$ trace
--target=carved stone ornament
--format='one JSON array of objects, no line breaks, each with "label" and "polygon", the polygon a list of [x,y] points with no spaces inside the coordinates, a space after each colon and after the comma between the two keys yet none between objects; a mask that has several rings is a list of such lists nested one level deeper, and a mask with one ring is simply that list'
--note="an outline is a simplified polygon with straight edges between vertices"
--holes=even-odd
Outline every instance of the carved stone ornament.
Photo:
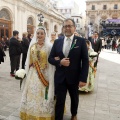
[{"label": "carved stone ornament", "polygon": [[117,19],[118,18],[118,14],[113,14],[112,17],[113,19]]},{"label": "carved stone ornament", "polygon": [[107,19],[107,16],[106,15],[102,15],[101,17],[103,20]]}]

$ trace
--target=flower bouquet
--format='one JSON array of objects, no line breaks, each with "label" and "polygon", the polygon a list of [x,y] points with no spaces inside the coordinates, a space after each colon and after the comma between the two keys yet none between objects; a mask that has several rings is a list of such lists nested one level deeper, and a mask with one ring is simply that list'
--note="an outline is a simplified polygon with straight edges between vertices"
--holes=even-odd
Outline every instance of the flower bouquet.
[{"label": "flower bouquet", "polygon": [[89,58],[90,57],[92,57],[93,58],[98,56],[98,53],[96,52],[90,52]]},{"label": "flower bouquet", "polygon": [[22,82],[23,80],[26,76],[26,71],[23,69],[18,69],[20,70],[16,71],[15,75],[15,79],[21,80],[20,81],[20,90],[21,88]]}]

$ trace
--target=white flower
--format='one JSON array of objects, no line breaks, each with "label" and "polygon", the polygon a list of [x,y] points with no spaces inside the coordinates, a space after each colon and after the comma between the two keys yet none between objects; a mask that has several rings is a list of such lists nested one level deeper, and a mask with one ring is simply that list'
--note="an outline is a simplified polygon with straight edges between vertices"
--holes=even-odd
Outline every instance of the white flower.
[{"label": "white flower", "polygon": [[23,69],[19,69],[21,70],[16,71],[15,76],[16,76],[23,79],[26,74],[26,71]]},{"label": "white flower", "polygon": [[99,54],[96,52],[91,52],[89,56],[92,57],[93,56],[97,56]]}]

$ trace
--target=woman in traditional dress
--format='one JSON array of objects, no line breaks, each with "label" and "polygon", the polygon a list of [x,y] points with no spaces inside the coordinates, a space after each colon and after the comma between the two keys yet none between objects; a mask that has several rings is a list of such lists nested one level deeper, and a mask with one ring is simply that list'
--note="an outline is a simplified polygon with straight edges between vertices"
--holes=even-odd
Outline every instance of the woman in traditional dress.
[{"label": "woman in traditional dress", "polygon": [[51,66],[48,62],[48,58],[50,50],[48,49],[50,48],[48,42],[46,33],[45,28],[41,27],[36,31],[36,32],[30,44],[26,61],[26,67],[25,69],[27,73],[26,81],[25,83],[23,92],[22,97],[20,109],[20,116],[21,120],[54,120],[54,81],[53,83],[54,77],[54,72],[51,71]]},{"label": "woman in traditional dress", "polygon": [[93,91],[94,87],[94,80],[96,72],[96,69],[94,67],[95,57],[97,57],[97,53],[95,52],[94,51],[91,46],[91,44],[89,40],[86,40],[87,48],[88,48],[89,62],[89,71],[88,75],[87,82],[86,86],[79,88],[80,91],[85,91],[86,92]]}]

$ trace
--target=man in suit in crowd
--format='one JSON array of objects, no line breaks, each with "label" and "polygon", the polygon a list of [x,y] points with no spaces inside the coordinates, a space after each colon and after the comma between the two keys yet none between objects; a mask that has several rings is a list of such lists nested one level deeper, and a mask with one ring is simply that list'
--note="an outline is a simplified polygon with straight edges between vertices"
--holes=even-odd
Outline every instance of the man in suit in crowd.
[{"label": "man in suit in crowd", "polygon": [[3,62],[4,62],[4,58],[6,55],[3,49],[3,46],[1,42],[0,43],[0,65],[2,61]]},{"label": "man in suit in crowd", "polygon": [[27,53],[29,46],[29,42],[28,37],[27,39],[28,33],[26,32],[23,33],[22,44],[22,69],[25,69],[25,60],[26,62]]},{"label": "man in suit in crowd", "polygon": [[[48,59],[49,63],[56,66],[55,77],[54,75],[55,89],[56,102],[55,111],[55,120],[63,120],[63,117],[65,102],[67,90],[69,92],[71,100],[71,113],[72,115],[71,120],[77,120],[77,114],[78,104],[79,100],[78,87],[82,87],[86,85],[88,73],[89,64],[88,59],[88,52],[86,44],[85,39],[74,35],[75,29],[76,31],[75,23],[73,19],[66,19],[63,24],[64,34],[66,35],[62,38],[59,38],[54,42],[50,55]],[[57,60],[53,58],[58,57],[60,58]]]},{"label": "man in suit in crowd", "polygon": [[15,76],[14,73],[15,69],[17,71],[19,68],[20,60],[20,56],[22,52],[22,46],[20,42],[18,40],[19,32],[15,30],[14,32],[13,30],[13,36],[10,40],[9,49],[9,54],[10,58],[11,70],[10,74],[13,78]]},{"label": "man in suit in crowd", "polygon": [[97,67],[98,59],[99,55],[101,51],[102,45],[102,41],[99,37],[98,32],[94,32],[94,37],[91,41],[92,47],[94,50],[94,51],[98,53],[97,59],[94,65],[94,67]]}]

